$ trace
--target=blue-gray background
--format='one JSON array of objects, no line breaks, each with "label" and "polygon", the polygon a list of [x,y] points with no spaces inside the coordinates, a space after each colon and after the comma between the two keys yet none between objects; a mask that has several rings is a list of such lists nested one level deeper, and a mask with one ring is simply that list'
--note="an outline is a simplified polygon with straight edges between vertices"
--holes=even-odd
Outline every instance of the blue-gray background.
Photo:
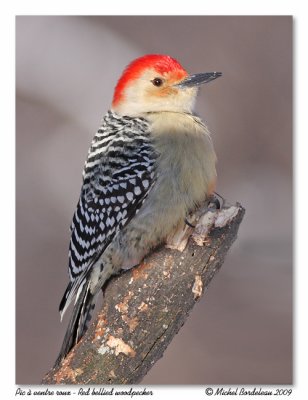
[{"label": "blue-gray background", "polygon": [[218,191],[231,202],[240,201],[247,210],[237,241],[233,246],[221,270],[161,359],[143,380],[147,384],[287,384],[292,382],[292,17],[283,16],[207,17],[143,17],[20,17],[16,17],[16,158],[17,162],[16,321],[16,384],[38,384],[54,362],[63,338],[67,320],[60,324],[57,308],[67,282],[67,255],[70,223],[80,191],[82,169],[89,145],[103,115],[110,105],[114,86],[124,67],[133,59],[147,53],[163,53],[176,57],[189,72],[223,71],[223,77],[201,89],[196,110],[206,121],[212,133],[218,159]]}]

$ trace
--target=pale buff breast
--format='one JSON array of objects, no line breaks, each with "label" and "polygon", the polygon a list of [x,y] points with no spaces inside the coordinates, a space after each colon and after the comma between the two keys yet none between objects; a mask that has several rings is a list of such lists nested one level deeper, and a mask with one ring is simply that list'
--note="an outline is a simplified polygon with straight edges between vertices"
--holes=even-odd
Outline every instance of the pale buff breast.
[{"label": "pale buff breast", "polygon": [[170,184],[170,190],[174,184],[176,189],[184,196],[189,209],[195,205],[203,201],[207,196],[213,192],[216,180],[216,157],[210,135],[206,127],[199,118],[190,114],[165,112],[150,114],[148,117],[151,123],[151,131],[155,140],[155,145],[160,157],[158,164],[159,168],[158,173],[164,175]]}]

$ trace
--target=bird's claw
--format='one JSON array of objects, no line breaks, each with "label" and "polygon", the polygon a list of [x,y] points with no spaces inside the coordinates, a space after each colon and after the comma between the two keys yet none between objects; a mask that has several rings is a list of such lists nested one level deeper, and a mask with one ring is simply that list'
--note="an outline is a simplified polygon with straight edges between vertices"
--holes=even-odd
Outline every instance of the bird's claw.
[{"label": "bird's claw", "polygon": [[214,192],[210,197],[208,201],[208,209],[213,209],[220,210],[224,207],[225,203],[225,199],[220,195],[218,193]]}]

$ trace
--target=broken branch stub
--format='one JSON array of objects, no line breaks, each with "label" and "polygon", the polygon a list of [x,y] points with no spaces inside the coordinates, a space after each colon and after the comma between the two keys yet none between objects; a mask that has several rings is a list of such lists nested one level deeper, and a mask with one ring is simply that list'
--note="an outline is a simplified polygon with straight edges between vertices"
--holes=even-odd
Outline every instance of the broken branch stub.
[{"label": "broken branch stub", "polygon": [[51,369],[44,378],[43,384],[138,384],[154,364],[163,354],[168,345],[184,323],[196,302],[204,293],[212,279],[223,263],[225,255],[236,237],[238,229],[245,212],[241,205],[237,204],[218,210],[211,210],[196,217],[197,225],[195,229],[186,225],[183,231],[168,239],[168,244],[157,249],[145,258],[142,264],[112,279],[106,288],[102,307],[96,318],[85,335],[58,367]]}]

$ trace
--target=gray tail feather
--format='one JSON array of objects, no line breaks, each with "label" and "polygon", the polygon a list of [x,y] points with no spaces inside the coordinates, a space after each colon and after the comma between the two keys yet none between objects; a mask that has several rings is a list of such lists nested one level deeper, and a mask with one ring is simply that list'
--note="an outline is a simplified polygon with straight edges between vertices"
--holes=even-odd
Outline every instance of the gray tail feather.
[{"label": "gray tail feather", "polygon": [[68,325],[62,346],[58,357],[55,363],[55,367],[58,366],[74,346],[81,338],[85,332],[88,328],[88,324],[91,319],[91,313],[94,308],[94,302],[93,304],[94,297],[89,290],[89,284],[85,283],[82,290],[78,297],[73,309],[72,315]]}]

